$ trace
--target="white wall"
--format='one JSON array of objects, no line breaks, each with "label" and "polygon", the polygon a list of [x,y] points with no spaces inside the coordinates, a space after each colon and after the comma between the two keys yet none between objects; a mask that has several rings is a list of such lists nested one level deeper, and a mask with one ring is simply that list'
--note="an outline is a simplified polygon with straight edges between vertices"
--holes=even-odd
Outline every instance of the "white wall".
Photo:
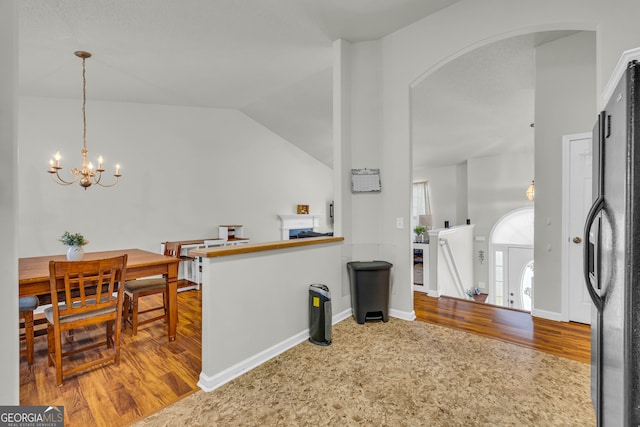
[{"label": "white wall", "polygon": [[[200,376],[199,386],[208,392],[307,338],[309,325],[309,285],[316,283],[328,285],[331,295],[331,308],[334,319],[338,321],[351,315],[350,297],[340,295],[341,270],[346,270],[345,264],[341,262],[342,242],[214,258],[205,258],[203,263],[202,328],[202,372]],[[338,341],[348,337],[333,337]]]},{"label": "white wall", "polygon": [[[621,0],[606,3],[596,0],[570,0],[559,2],[548,0],[517,2],[506,0],[463,0],[455,4],[381,39],[382,71],[382,130],[383,138],[380,157],[383,176],[387,176],[381,196],[384,208],[378,215],[382,229],[382,243],[395,247],[398,258],[396,266],[397,295],[392,297],[392,305],[408,311],[413,305],[411,278],[411,235],[409,229],[396,229],[396,218],[410,219],[411,177],[411,135],[410,88],[447,62],[469,51],[492,42],[526,33],[551,30],[598,30],[597,37],[596,87],[603,88],[621,53],[625,50],[640,46],[640,33],[637,29],[637,17],[640,13],[640,3]],[[556,280],[546,285],[537,279],[537,289],[547,286],[552,288],[550,292],[541,294],[540,308],[552,310],[560,299]],[[537,203],[556,203],[561,186],[547,182],[538,184]],[[538,271],[548,268],[555,279],[560,277],[560,270],[542,260],[535,265]],[[354,97],[351,101],[353,109],[367,106],[367,99]],[[592,88],[586,96],[594,103],[595,93]],[[560,223],[561,218],[554,213],[550,221]],[[359,126],[379,126],[370,121]],[[547,158],[543,149],[539,157]],[[542,241],[535,246],[545,246]],[[558,297],[551,298],[558,291]]]},{"label": "white wall", "polygon": [[91,101],[87,102],[87,142],[90,158],[96,159],[100,153],[104,156],[106,169],[112,173],[114,164],[120,162],[123,176],[114,188],[92,187],[85,191],[76,184],[67,188],[54,184],[46,172],[48,160],[57,149],[62,153],[63,173],[73,166],[80,166],[82,141],[81,100],[20,97],[19,220],[19,257],[64,253],[64,248],[56,239],[66,230],[83,233],[91,243],[84,250],[91,251],[134,247],[158,252],[161,241],[215,237],[220,224],[244,224],[246,236],[255,241],[280,240],[280,221],[277,214],[294,213],[297,204],[310,204],[310,212],[322,215],[320,232],[330,229],[326,206],[332,198],[332,170],[239,112],[232,110]]},{"label": "white wall", "polygon": [[[469,159],[468,164],[469,214],[472,222],[476,226],[475,231],[476,236],[486,237],[486,241],[475,241],[474,246],[474,255],[475,287],[481,288],[486,292],[489,285],[488,280],[489,269],[488,239],[492,228],[499,219],[508,212],[518,208],[533,205],[526,197],[525,192],[534,177],[534,152],[523,152],[521,153],[509,153],[498,156],[492,156]],[[480,262],[479,253],[482,249],[484,253],[484,262]],[[486,286],[479,286],[480,281]]]},{"label": "white wall", "polygon": [[536,275],[534,309],[560,314],[562,309],[561,257],[562,239],[562,135],[590,132],[597,118],[596,99],[594,89],[596,77],[595,71],[596,53],[593,48],[595,36],[592,32],[585,32],[538,47],[536,52],[535,161],[535,180],[536,185],[534,254]]},{"label": "white wall", "polygon": [[2,380],[0,388],[0,405],[19,405],[19,377],[18,330],[17,326],[18,312],[18,272],[17,193],[18,182],[17,173],[18,128],[17,123],[17,83],[18,69],[17,46],[17,2],[2,0],[0,4],[0,220],[0,231],[3,241],[0,251],[0,271],[2,275],[3,290],[0,306],[0,341],[11,349],[2,352],[0,367],[0,376]]}]

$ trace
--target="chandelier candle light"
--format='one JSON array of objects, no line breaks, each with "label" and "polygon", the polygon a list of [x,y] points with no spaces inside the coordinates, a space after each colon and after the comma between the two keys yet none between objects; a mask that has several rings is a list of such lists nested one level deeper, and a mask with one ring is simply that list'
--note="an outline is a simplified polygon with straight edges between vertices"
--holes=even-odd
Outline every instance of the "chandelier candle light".
[{"label": "chandelier candle light", "polygon": [[56,183],[66,186],[78,181],[80,186],[86,189],[94,184],[104,187],[112,187],[116,185],[120,176],[120,165],[117,164],[114,176],[116,180],[112,183],[107,185],[101,182],[101,176],[104,171],[103,166],[103,158],[99,155],[98,162],[98,167],[94,171],[92,162],[87,162],[86,127],[86,88],[85,65],[85,60],[91,57],[90,53],[83,51],[76,51],[75,55],[82,59],[83,100],[82,106],[83,122],[83,139],[82,160],[82,165],[81,169],[73,168],[69,171],[74,175],[70,181],[66,181],[60,177],[59,172],[62,168],[60,165],[61,152],[56,152],[54,158],[49,161],[50,167],[48,171]]}]

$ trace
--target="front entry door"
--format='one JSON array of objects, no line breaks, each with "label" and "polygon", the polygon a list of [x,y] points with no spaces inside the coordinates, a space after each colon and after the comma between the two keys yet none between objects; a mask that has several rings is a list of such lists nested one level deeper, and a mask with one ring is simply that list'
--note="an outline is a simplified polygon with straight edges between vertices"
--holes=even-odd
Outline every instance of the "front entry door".
[{"label": "front entry door", "polygon": [[508,281],[506,285],[506,307],[530,311],[533,293],[533,263],[534,253],[533,248],[525,247],[508,247]]}]

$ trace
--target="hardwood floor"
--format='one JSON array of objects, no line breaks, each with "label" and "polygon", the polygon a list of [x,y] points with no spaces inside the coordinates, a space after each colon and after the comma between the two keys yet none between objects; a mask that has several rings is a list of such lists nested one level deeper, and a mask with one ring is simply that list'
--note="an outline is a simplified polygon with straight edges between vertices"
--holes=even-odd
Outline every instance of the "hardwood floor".
[{"label": "hardwood floor", "polygon": [[[126,426],[185,397],[199,389],[196,384],[201,370],[201,291],[190,290],[178,294],[179,318],[176,342],[168,343],[165,326],[160,321],[143,326],[136,337],[132,337],[130,327],[125,327],[123,334],[121,361],[119,366],[108,365],[67,378],[62,388],[55,386],[55,369],[47,367],[46,352],[46,334],[35,339],[35,364],[29,368],[24,355],[20,360],[20,401],[22,405],[65,405],[65,426]],[[555,322],[534,318],[527,313],[443,297],[437,300],[417,291],[414,295],[416,316],[419,320],[499,339],[587,363],[589,362],[589,327],[585,325]],[[78,332],[73,339],[84,340],[103,331],[98,329],[86,335]],[[161,296],[153,296],[150,304],[159,304]]]},{"label": "hardwood floor", "polygon": [[[121,360],[119,366],[107,365],[66,378],[62,387],[57,387],[55,383],[55,369],[47,367],[47,341],[46,334],[35,339],[35,363],[29,368],[25,355],[20,359],[20,405],[65,405],[65,426],[119,426],[128,425],[140,418],[151,414],[183,398],[199,389],[196,384],[201,370],[201,291],[191,290],[178,293],[178,306],[179,318],[176,341],[170,343],[167,338],[166,325],[161,321],[150,323],[139,328],[137,336],[133,337],[129,326],[125,326],[122,335]],[[75,341],[82,341],[103,333],[104,329],[94,329],[88,334],[78,331],[74,336]],[[161,294],[141,299],[141,307],[162,303]]]},{"label": "hardwood floor", "polygon": [[572,322],[559,322],[533,317],[527,312],[502,308],[486,304],[445,297],[437,298],[432,298],[421,292],[414,292],[414,307],[417,319],[423,321],[457,329],[505,341],[586,363],[590,363],[590,326]]}]

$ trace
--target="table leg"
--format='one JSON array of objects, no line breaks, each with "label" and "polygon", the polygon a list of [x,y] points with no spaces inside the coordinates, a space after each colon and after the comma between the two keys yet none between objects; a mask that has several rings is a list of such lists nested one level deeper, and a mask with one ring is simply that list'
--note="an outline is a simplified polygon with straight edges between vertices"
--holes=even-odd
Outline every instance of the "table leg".
[{"label": "table leg", "polygon": [[168,304],[168,331],[169,341],[174,341],[176,338],[176,332],[178,319],[177,296],[178,263],[171,263],[168,267],[168,273],[166,277]]}]

